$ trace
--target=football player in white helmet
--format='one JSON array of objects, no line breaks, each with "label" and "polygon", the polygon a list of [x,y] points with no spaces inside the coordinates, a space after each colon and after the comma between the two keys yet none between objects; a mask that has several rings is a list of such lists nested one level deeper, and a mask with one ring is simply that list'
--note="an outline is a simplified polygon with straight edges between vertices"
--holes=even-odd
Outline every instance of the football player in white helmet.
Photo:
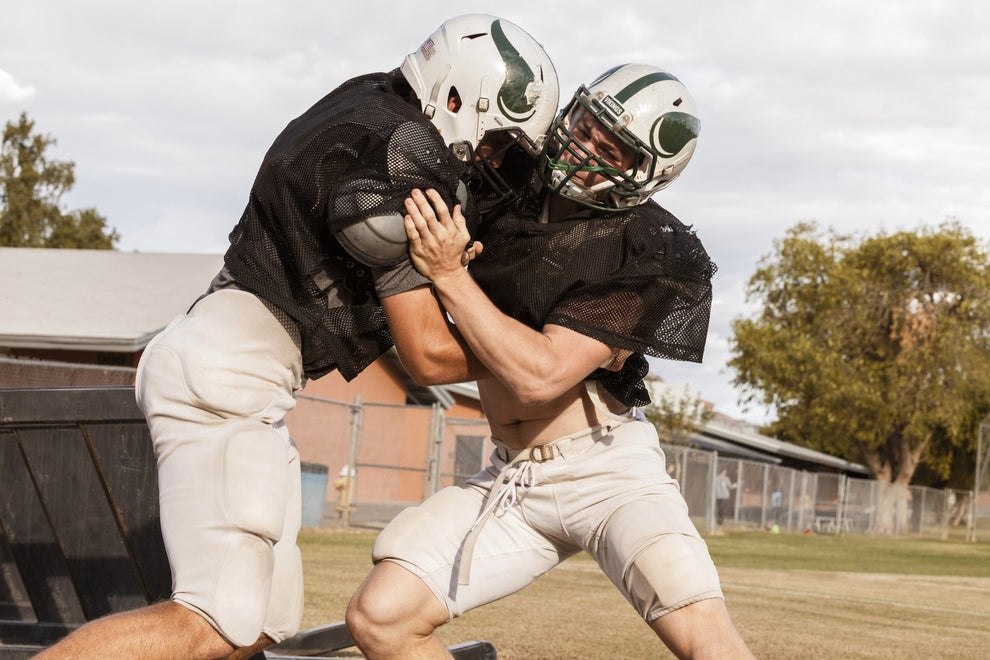
[{"label": "football player in white helmet", "polygon": [[[641,204],[656,192],[668,186],[684,170],[694,153],[700,129],[696,103],[686,87],[673,75],[654,66],[627,63],[609,70],[589,85],[580,87],[552,125],[543,150],[541,176],[550,190],[589,207],[616,210]],[[633,159],[620,169],[607,156],[596,153],[590,140],[596,124],[606,129],[632,150]]]},{"label": "football player in white helmet", "polygon": [[459,258],[469,236],[462,216],[449,212],[435,191],[415,191],[405,207],[413,262],[433,283],[434,291],[472,351],[493,374],[476,382],[496,448],[488,466],[461,486],[447,488],[396,516],[377,538],[373,552],[375,566],[348,606],[347,623],[366,658],[448,657],[433,631],[454,617],[519,591],[579,551],[588,553],[676,657],[753,658],[726,609],[717,571],[675,481],[668,473],[655,428],[635,409],[651,401],[643,380],[650,369],[645,356],[700,362],[706,342],[715,266],[694,231],[649,198],[681,173],[696,145],[698,126],[696,106],[681,82],[655,66],[627,65],[606,72],[587,88],[581,87],[557,122],[544,147],[544,184],[478,228],[484,250],[464,269]]},{"label": "football player in white helmet", "polygon": [[[157,460],[161,526],[172,574],[173,597],[166,602],[90,622],[42,654],[40,658],[192,658],[245,657],[298,631],[302,615],[302,564],[295,538],[300,527],[300,461],[283,421],[305,381],[336,370],[349,381],[395,344],[408,375],[423,386],[472,380],[489,373],[467,350],[441,311],[426,279],[410,265],[403,225],[404,200],[413,188],[433,188],[449,206],[461,202],[465,180],[476,183],[473,173],[504,158],[496,144],[518,144],[533,154],[557,107],[556,73],[540,44],[516,25],[487,14],[449,20],[395,70],[357,76],[333,89],[285,127],[266,152],[224,258],[224,266],[204,294],[147,345],[137,371],[137,401],[147,419]],[[476,192],[484,198],[489,186],[479,185]]]},{"label": "football player in white helmet", "polygon": [[[518,197],[519,190],[528,183],[529,164],[538,156],[547,129],[557,112],[559,89],[555,67],[542,46],[520,27],[504,19],[484,14],[471,14],[449,19],[401,63],[400,71],[418,99],[422,109],[455,156],[468,167],[461,178],[471,195],[472,215],[480,219]],[[339,239],[353,256],[366,264],[378,267],[393,265],[406,258],[407,244],[400,209],[386,215],[373,216],[339,230]],[[407,138],[390,144],[389,170],[393,178],[401,179],[410,164],[405,157],[411,140]],[[380,207],[381,197],[375,194],[373,182],[365,182],[372,194],[341,197],[338,204],[357,199],[369,207]],[[458,196],[463,204],[468,198],[463,190]]]},{"label": "football player in white helmet", "polygon": [[556,114],[559,91],[555,69],[545,51],[531,36],[510,21],[482,14],[472,14],[448,20],[402,63],[401,71],[419,98],[425,112],[461,161],[475,164],[481,175],[502,195],[516,197],[517,191],[498,173],[500,162],[510,144],[516,144],[531,156],[538,155],[547,128]]}]

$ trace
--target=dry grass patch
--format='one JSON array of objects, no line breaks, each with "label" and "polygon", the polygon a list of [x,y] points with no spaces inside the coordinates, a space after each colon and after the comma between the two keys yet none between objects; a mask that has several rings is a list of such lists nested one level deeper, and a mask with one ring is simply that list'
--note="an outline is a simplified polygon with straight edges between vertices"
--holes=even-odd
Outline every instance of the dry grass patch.
[{"label": "dry grass patch", "polygon": [[[990,546],[982,545],[858,537],[807,537],[753,533],[727,534],[707,539],[721,574],[728,605],[736,624],[758,658],[766,660],[800,658],[898,659],[906,657],[961,659],[990,657]],[[481,638],[493,642],[501,660],[672,658],[590,559],[584,555],[571,559],[518,594],[471,612],[439,631],[447,645]],[[370,551],[375,533],[363,531],[305,530],[300,539],[306,574],[306,628],[341,620],[351,594],[370,569]]]}]

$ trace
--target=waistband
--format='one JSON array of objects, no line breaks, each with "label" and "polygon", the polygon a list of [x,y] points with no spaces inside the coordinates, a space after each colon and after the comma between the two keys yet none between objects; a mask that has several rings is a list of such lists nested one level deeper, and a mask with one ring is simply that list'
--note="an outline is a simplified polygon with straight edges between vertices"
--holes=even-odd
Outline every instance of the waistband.
[{"label": "waistband", "polygon": [[635,418],[631,416],[627,418],[618,418],[557,439],[541,445],[520,449],[512,449],[493,436],[492,441],[495,446],[494,454],[503,462],[512,464],[521,461],[529,461],[541,463],[558,458],[566,458],[577,455],[586,451],[620,425]]}]

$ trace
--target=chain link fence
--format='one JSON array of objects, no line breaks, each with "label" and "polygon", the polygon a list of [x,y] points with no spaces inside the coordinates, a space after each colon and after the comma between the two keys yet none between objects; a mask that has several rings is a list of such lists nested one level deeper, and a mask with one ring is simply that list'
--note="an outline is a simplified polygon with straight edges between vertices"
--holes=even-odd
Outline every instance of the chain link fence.
[{"label": "chain link fence", "polygon": [[[678,481],[697,528],[710,534],[718,529],[715,481],[724,469],[732,484],[721,527],[779,532],[837,534],[849,533],[915,535],[946,539],[956,531],[964,539],[968,527],[975,530],[971,540],[990,541],[990,506],[975,506],[972,491],[889,484],[832,473],[815,473],[751,460],[722,457],[716,452],[663,443],[670,475]],[[333,401],[299,394],[297,409],[318,405],[319,415],[310,411],[304,418],[321,420],[318,428],[304,426],[290,414],[288,425],[301,450],[302,460],[327,465],[329,476],[323,525],[382,527],[404,507],[415,505],[445,486],[458,485],[487,465],[492,446],[486,421],[447,416],[441,407]]]},{"label": "chain link fence", "polygon": [[[136,369],[132,367],[111,365],[83,364],[26,358],[17,358],[0,356],[0,389],[13,388],[58,387],[100,387],[129,386],[133,384]],[[108,355],[108,359],[112,358],[112,354],[99,354],[99,356]]]},{"label": "chain link fence", "polygon": [[716,452],[663,444],[668,461],[668,471],[679,481],[693,519],[700,529],[710,532],[717,530],[715,483],[718,474],[725,470],[732,484],[723,526],[741,529],[764,529],[774,531],[820,533],[911,534],[947,539],[954,528],[962,536],[971,521],[971,511],[976,511],[975,527],[980,531],[974,540],[990,541],[990,511],[971,507],[972,492],[919,486],[903,486],[831,473],[815,473],[748,460],[720,457]]},{"label": "chain link fence", "polygon": [[[352,526],[382,527],[403,508],[417,504],[444,487],[461,483],[484,467],[492,449],[486,420],[448,417],[439,405],[428,406],[364,403],[359,398],[349,403],[299,394],[296,408],[286,421],[304,461],[326,465],[329,475],[323,522],[325,526]],[[318,413],[306,409],[318,406]]]},{"label": "chain link fence", "polygon": [[968,538],[973,541],[977,540],[981,535],[986,539],[990,534],[986,524],[980,526],[981,519],[985,524],[990,518],[990,417],[979,424],[978,432],[976,462],[974,478],[974,492],[970,502],[968,502],[969,525]]}]

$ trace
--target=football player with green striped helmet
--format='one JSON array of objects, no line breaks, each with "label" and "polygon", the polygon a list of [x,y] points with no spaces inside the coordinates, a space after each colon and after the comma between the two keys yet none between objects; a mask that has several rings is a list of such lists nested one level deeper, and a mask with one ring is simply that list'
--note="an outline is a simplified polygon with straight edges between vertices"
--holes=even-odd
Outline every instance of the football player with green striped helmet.
[{"label": "football player with green striped helmet", "polygon": [[[645,202],[654,193],[666,187],[684,170],[694,153],[700,128],[697,106],[688,89],[673,75],[655,66],[636,64],[626,64],[608,70],[587,86],[581,86],[551,125],[541,158],[541,177],[550,190],[589,207],[614,210],[628,208]],[[616,168],[616,161],[600,156],[588,141],[598,129],[592,130],[594,124],[600,124],[636,152],[630,167]]]}]

